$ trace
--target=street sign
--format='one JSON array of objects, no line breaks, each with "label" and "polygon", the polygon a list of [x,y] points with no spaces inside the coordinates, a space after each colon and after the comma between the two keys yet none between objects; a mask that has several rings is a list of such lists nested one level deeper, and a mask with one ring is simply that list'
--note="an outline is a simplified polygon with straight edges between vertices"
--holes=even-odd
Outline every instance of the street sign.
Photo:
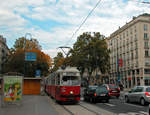
[{"label": "street sign", "polygon": [[41,71],[40,70],[36,70],[36,74],[35,75],[36,77],[40,77],[41,75]]},{"label": "street sign", "polygon": [[37,54],[32,52],[29,52],[25,53],[25,61],[36,61]]}]

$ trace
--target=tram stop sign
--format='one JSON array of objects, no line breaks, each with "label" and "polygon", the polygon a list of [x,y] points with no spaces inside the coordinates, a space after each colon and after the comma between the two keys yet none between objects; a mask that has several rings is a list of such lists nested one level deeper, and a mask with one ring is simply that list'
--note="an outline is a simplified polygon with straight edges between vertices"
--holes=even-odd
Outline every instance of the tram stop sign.
[{"label": "tram stop sign", "polygon": [[41,75],[41,70],[36,70],[35,76],[38,77],[42,76]]},{"label": "tram stop sign", "polygon": [[32,52],[26,52],[25,55],[25,61],[36,61],[37,54]]}]

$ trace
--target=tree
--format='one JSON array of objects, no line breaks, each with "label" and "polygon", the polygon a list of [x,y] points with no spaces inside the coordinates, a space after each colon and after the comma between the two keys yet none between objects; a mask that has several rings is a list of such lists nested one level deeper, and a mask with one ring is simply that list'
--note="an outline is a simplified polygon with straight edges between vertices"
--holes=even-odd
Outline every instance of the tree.
[{"label": "tree", "polygon": [[68,63],[72,65],[77,66],[81,72],[81,74],[86,70],[84,69],[88,69],[89,75],[91,75],[91,74],[95,69],[99,69],[102,73],[106,73],[104,72],[108,71],[109,63],[109,50],[107,48],[107,44],[104,38],[106,38],[98,32],[94,33],[87,32],[85,33],[84,33],[77,38],[77,40],[73,46],[73,47],[70,51],[71,56],[69,58],[70,61]]},{"label": "tree", "polygon": [[65,59],[62,53],[60,52],[58,52],[56,57],[54,57],[54,66],[52,70],[50,71],[53,72],[55,71],[64,64],[64,61]]},{"label": "tree", "polygon": [[39,42],[35,39],[33,38],[30,40],[26,39],[23,37],[20,38],[15,41],[14,47],[13,45],[14,48],[13,49],[15,50],[23,48],[23,49],[27,50],[36,49],[41,50],[42,49],[40,45],[39,46]]},{"label": "tree", "polygon": [[[41,46],[39,45],[37,40],[35,39],[28,40],[22,37],[22,38],[17,39],[15,43],[13,48],[11,48],[11,53],[9,57],[7,62],[4,67],[5,68],[4,70],[5,74],[7,72],[17,72],[25,74],[25,76],[31,77],[35,76],[35,73],[37,69],[41,70],[41,74],[44,75],[46,75],[47,74],[52,63],[52,61],[50,57],[42,52],[41,50]],[[25,52],[29,52],[36,53],[37,60],[35,61],[25,61]]]}]

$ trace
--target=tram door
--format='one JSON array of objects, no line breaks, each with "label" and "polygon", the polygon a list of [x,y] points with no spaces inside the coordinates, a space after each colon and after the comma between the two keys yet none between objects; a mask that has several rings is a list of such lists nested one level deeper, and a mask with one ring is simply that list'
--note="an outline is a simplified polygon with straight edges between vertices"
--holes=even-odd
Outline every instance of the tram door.
[{"label": "tram door", "polygon": [[57,74],[55,80],[56,78],[55,87],[56,85],[55,90],[55,94],[56,100],[59,100],[60,94],[60,74],[59,73]]}]

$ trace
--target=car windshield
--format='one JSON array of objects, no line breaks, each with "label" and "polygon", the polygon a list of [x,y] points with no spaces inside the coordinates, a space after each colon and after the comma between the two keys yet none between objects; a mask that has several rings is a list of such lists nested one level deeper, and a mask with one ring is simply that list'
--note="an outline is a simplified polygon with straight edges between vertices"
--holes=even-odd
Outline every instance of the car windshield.
[{"label": "car windshield", "polygon": [[109,91],[104,87],[97,87],[96,90],[97,93],[102,93],[100,92],[106,93]]},{"label": "car windshield", "polygon": [[89,86],[89,89],[94,90],[98,87],[96,86]]}]

